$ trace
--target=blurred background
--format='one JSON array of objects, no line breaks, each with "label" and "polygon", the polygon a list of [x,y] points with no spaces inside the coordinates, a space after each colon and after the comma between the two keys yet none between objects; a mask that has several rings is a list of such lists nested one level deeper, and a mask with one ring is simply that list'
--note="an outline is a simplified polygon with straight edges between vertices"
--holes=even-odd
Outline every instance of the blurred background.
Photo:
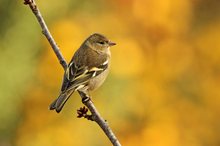
[{"label": "blurred background", "polygon": [[[36,0],[51,32],[67,61],[69,61],[75,51],[90,34],[97,32],[104,34],[118,45],[112,48],[112,57],[111,72],[103,86],[98,90],[92,93],[94,103],[102,115],[108,122],[123,146],[220,146],[220,140],[220,32],[220,0],[114,0],[110,1],[104,0],[46,0]],[[77,118],[76,110],[83,105],[79,96],[76,92],[66,105],[60,114],[48,110],[48,106],[58,95],[62,79],[63,70],[50,46],[42,34],[38,23],[29,8],[23,5],[22,1],[16,1],[0,0],[0,7],[0,112],[0,146],[95,146],[112,145],[96,123]]]}]

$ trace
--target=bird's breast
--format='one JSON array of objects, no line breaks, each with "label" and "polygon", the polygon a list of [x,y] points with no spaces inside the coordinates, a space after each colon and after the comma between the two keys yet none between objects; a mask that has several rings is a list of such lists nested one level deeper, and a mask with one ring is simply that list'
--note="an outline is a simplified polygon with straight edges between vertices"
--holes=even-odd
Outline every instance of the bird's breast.
[{"label": "bird's breast", "polygon": [[97,76],[91,79],[90,80],[88,84],[88,90],[92,91],[95,90],[101,86],[104,82],[109,72],[109,66],[107,69]]}]

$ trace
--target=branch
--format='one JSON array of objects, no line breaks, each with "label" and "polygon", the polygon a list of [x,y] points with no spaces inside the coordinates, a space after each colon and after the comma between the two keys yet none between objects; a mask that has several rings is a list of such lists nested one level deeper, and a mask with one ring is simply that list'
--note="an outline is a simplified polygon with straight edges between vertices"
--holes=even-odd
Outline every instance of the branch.
[{"label": "branch", "polygon": [[[80,95],[82,99],[83,104],[89,109],[92,115],[88,116],[87,114],[87,119],[89,119],[96,122],[102,129],[113,145],[114,146],[121,146],[121,145],[111,129],[107,123],[101,116],[91,100],[88,96],[81,92],[79,92]],[[49,42],[60,63],[64,69],[65,71],[67,67],[67,64],[60,50],[49,31],[45,22],[34,0],[24,0],[24,4],[29,6],[32,11],[36,17],[42,29],[42,32],[45,36]],[[82,108],[76,112],[80,113],[81,112],[80,110],[86,111],[87,112],[85,108]]]},{"label": "branch", "polygon": [[24,3],[25,5],[29,5],[30,8],[36,17],[42,29],[42,32],[45,36],[49,42],[53,50],[57,57],[60,62],[60,63],[64,69],[65,71],[67,67],[67,64],[59,48],[56,44],[56,43],[53,38],[49,30],[48,29],[46,24],[34,0],[24,0]]},{"label": "branch", "polygon": [[106,121],[103,119],[98,111],[91,100],[91,97],[90,97],[86,94],[83,92],[78,91],[78,92],[80,95],[82,99],[82,103],[89,109],[92,115],[90,116],[86,115],[85,114],[85,119],[86,117],[87,116],[88,118],[87,119],[94,121],[101,127],[104,132],[111,142],[112,142],[113,146],[121,146],[121,145],[111,129],[108,125]]}]

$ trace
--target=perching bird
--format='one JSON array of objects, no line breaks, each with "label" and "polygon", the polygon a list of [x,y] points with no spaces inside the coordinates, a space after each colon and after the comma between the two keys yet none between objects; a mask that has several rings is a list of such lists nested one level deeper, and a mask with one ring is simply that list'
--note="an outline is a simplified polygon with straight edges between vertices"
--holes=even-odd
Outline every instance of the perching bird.
[{"label": "perching bird", "polygon": [[88,94],[88,92],[96,89],[102,84],[107,76],[109,71],[110,59],[111,56],[109,48],[114,45],[117,45],[106,38],[106,37],[100,34],[96,33],[88,37],[83,43],[80,47],[75,53],[68,66],[64,74],[63,81],[61,89],[60,94],[57,99],[53,102],[52,102],[50,106],[50,110],[55,110],[58,114],[62,109],[64,105],[74,91],[79,91],[83,93]]}]

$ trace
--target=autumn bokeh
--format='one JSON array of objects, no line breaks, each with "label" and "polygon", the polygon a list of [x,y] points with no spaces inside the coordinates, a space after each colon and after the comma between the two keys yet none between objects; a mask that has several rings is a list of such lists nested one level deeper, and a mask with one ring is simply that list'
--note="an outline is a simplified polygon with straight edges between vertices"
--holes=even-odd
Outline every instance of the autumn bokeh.
[{"label": "autumn bokeh", "polygon": [[[108,122],[124,146],[219,146],[220,124],[220,11],[220,0],[114,0],[110,1],[104,0],[68,0],[64,1],[54,0],[36,0],[51,31],[65,58],[69,61],[75,51],[86,37],[94,32],[101,32],[117,43],[112,49],[112,59],[110,75],[102,87],[93,93],[93,100],[102,115]],[[58,95],[62,78],[63,70],[43,35],[35,18],[28,7],[24,6],[21,1],[13,1],[1,0],[0,5],[0,82],[0,122],[0,146],[70,146],[74,145],[85,146],[96,146],[111,145],[107,138],[96,124],[83,119],[77,119],[76,109],[82,106],[79,95],[75,93],[66,105],[61,115],[48,110],[48,105]]]}]

